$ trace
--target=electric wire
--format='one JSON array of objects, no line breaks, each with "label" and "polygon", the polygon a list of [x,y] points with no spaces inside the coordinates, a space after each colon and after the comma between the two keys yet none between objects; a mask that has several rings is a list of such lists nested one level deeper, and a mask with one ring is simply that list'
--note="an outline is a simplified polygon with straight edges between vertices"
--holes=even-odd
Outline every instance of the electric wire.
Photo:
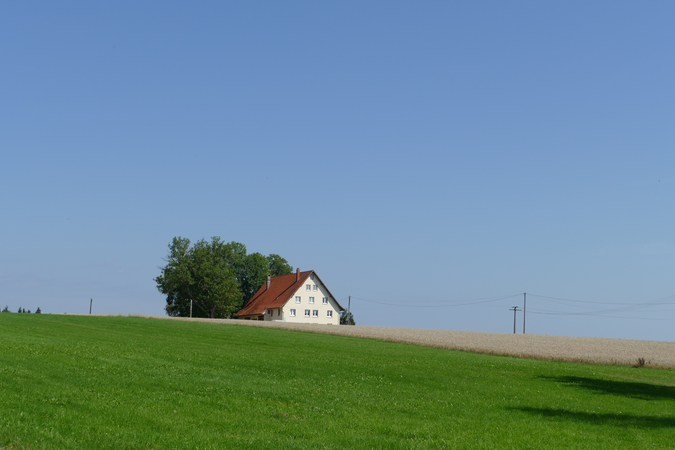
[{"label": "electric wire", "polygon": [[492,302],[520,296],[521,294],[512,295],[497,297],[482,298],[469,300],[462,300],[454,301],[450,300],[442,301],[427,301],[427,303],[432,302],[443,302],[447,304],[436,305],[412,304],[407,304],[395,303],[378,300],[368,299],[361,297],[352,296],[352,299],[357,299],[362,301],[390,306],[413,308],[431,308],[452,307],[459,306],[474,305]]},{"label": "electric wire", "polygon": [[[675,304],[675,295],[673,295],[646,302],[629,303],[623,302],[603,302],[599,301],[577,300],[560,298],[540,295],[528,293],[528,296],[540,298],[578,303],[602,304],[617,305],[622,305],[626,306],[630,305],[653,304]],[[661,302],[667,299],[672,299],[672,301],[666,302]]]},{"label": "electric wire", "polygon": [[558,315],[556,316],[565,315],[565,316],[574,315],[578,316],[580,315],[596,317],[611,318],[625,319],[632,320],[640,320],[663,321],[672,321],[672,319],[666,318],[635,317],[618,316],[599,314],[571,314],[567,313],[547,312],[543,312],[527,310],[529,314],[547,315]]},{"label": "electric wire", "polygon": [[[669,305],[675,305],[675,295],[644,302],[611,302],[569,299],[528,293],[528,297],[538,299],[546,302],[585,310],[586,311],[564,311],[545,309],[530,306],[527,312],[532,314],[566,316],[585,316],[637,320],[649,320],[660,321],[673,319],[659,317],[643,317],[614,315],[618,313],[649,314],[675,311],[675,309],[650,309],[658,306]],[[359,301],[395,307],[410,308],[442,308],[462,306],[476,306],[496,308],[501,308],[505,306],[490,304],[503,300],[519,297],[524,294],[519,294],[460,300],[421,300],[417,302],[394,302],[385,300],[353,296],[351,298]],[[596,309],[589,305],[612,305],[615,307]]]}]

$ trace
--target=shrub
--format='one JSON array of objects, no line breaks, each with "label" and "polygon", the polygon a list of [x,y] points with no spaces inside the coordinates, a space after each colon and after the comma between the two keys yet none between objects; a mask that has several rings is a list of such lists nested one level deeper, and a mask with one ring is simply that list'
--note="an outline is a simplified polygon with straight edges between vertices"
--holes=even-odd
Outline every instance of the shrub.
[{"label": "shrub", "polygon": [[354,320],[352,312],[342,311],[340,315],[340,325],[355,325],[355,321]]}]

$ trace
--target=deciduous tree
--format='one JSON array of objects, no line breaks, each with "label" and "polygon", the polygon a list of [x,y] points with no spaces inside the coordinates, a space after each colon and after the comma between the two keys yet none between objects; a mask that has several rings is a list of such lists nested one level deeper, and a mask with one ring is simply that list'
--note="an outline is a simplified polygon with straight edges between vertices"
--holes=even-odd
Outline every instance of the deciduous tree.
[{"label": "deciduous tree", "polygon": [[238,278],[243,296],[244,304],[248,302],[262,285],[266,282],[266,278],[270,273],[268,261],[266,257],[259,253],[253,253],[248,255],[243,259],[238,271]]},{"label": "deciduous tree", "polygon": [[169,247],[169,253],[166,258],[167,265],[161,268],[161,275],[154,279],[159,291],[167,296],[166,313],[172,316],[189,316],[191,300],[193,306],[192,317],[227,318],[241,307],[241,292],[230,263],[234,258],[235,249],[229,244],[225,244],[217,237],[212,238],[211,243],[201,239],[191,247],[188,238],[175,237]]},{"label": "deciduous tree", "polygon": [[210,243],[201,239],[191,247],[189,239],[176,237],[169,246],[169,254],[165,259],[167,265],[159,269],[163,272],[155,280],[159,291],[167,296],[166,313],[171,316],[189,316],[191,299],[193,304],[192,317],[211,317],[218,318],[229,317],[251,299],[255,293],[265,282],[268,275],[275,276],[290,274],[293,269],[285,259],[275,254],[265,256],[259,253],[247,254],[246,245],[236,242],[225,243],[218,237],[213,237]]},{"label": "deciduous tree", "polygon": [[293,267],[288,264],[287,260],[276,254],[270,254],[267,258],[269,270],[271,276],[278,276],[291,274],[293,271]]}]

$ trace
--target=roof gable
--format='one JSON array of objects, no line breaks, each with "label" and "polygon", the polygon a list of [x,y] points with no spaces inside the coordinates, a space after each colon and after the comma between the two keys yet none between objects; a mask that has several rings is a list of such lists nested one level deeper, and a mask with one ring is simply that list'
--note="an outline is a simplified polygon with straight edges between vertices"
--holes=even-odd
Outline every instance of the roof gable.
[{"label": "roof gable", "polygon": [[335,297],[330,291],[326,285],[314,271],[314,276],[315,276],[328,293],[330,295],[337,305],[340,311],[346,310],[345,309],[345,308],[341,306]]}]

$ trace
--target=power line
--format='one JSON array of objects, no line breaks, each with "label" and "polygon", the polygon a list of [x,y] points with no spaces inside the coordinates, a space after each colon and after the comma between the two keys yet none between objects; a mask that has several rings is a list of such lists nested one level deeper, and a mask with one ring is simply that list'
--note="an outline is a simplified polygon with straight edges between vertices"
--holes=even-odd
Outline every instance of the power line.
[{"label": "power line", "polygon": [[[560,311],[537,308],[535,300],[535,308],[528,309],[532,314],[547,315],[572,316],[588,316],[637,320],[673,320],[666,318],[616,316],[612,314],[629,312],[636,314],[653,313],[675,311],[675,309],[666,309],[643,311],[638,311],[665,305],[675,305],[675,295],[644,302],[611,302],[570,299],[532,294],[528,296],[547,302],[577,308],[582,308],[587,311]],[[458,300],[421,300],[417,302],[394,302],[385,300],[352,296],[353,298],[365,302],[394,307],[409,308],[442,308],[464,306],[476,306],[498,308],[503,308],[503,305],[489,304],[523,295],[525,303],[525,294],[516,294],[495,297],[488,297]],[[589,305],[612,305],[616,307],[596,309]],[[525,323],[523,323],[523,332],[525,332]]]},{"label": "power line", "polygon": [[[530,296],[539,298],[571,302],[578,303],[601,304],[616,305],[629,306],[633,305],[654,304],[675,304],[675,295],[664,297],[656,300],[644,302],[629,303],[623,302],[604,302],[598,301],[578,300],[559,298],[555,297],[543,296],[535,294],[529,294]],[[657,303],[667,299],[672,299],[672,301]]]},{"label": "power line", "polygon": [[532,310],[538,313],[544,313],[564,315],[604,315],[613,313],[618,312],[631,312],[639,314],[643,313],[666,312],[675,310],[660,310],[638,311],[636,306],[632,308],[617,308],[600,310],[590,311],[563,311],[549,310],[536,308]]},{"label": "power line", "polygon": [[546,315],[571,316],[589,316],[594,317],[613,318],[635,320],[641,320],[664,321],[672,321],[672,319],[664,318],[635,317],[617,316],[607,315],[603,314],[581,313],[577,313],[551,312],[546,312],[534,311],[530,310],[531,314]]},{"label": "power line", "polygon": [[[629,318],[624,316],[615,316],[609,315],[614,313],[629,312],[640,312],[637,310],[651,308],[662,305],[673,305],[675,302],[675,296],[670,296],[650,301],[632,303],[620,302],[610,302],[584,301],[536,295],[531,295],[549,302],[571,306],[568,302],[579,303],[596,304],[617,305],[617,307],[588,311],[576,311],[572,312],[560,311],[550,311],[534,309],[535,314],[562,315],[575,316],[590,316],[620,318]],[[671,319],[636,317],[630,317],[629,319],[644,320],[669,320]],[[578,304],[574,307],[581,308],[590,309],[590,307],[584,306]],[[658,312],[653,309],[651,312]]]},{"label": "power line", "polygon": [[[523,294],[516,294],[513,295],[498,297],[483,298],[470,300],[457,300],[450,304],[430,305],[418,304],[420,303],[412,304],[407,304],[395,303],[379,300],[368,299],[361,297],[352,296],[352,298],[367,302],[391,306],[415,308],[433,308],[450,307],[482,304],[512,298]],[[421,301],[425,303],[433,302],[438,303],[442,302],[446,303],[453,302],[452,300],[447,300],[445,301]]]},{"label": "power line", "polygon": [[[467,302],[469,303],[485,301],[492,301],[502,299],[509,298],[521,295],[522,294],[513,294],[515,295],[487,297],[469,299],[453,300],[422,300],[422,302],[427,303],[453,303],[458,304],[461,302]],[[379,299],[375,300],[371,298],[358,297],[360,299],[366,301],[370,301],[374,302],[377,301],[390,303],[395,304],[401,304],[393,302]],[[416,298],[415,296],[410,298]]]}]

